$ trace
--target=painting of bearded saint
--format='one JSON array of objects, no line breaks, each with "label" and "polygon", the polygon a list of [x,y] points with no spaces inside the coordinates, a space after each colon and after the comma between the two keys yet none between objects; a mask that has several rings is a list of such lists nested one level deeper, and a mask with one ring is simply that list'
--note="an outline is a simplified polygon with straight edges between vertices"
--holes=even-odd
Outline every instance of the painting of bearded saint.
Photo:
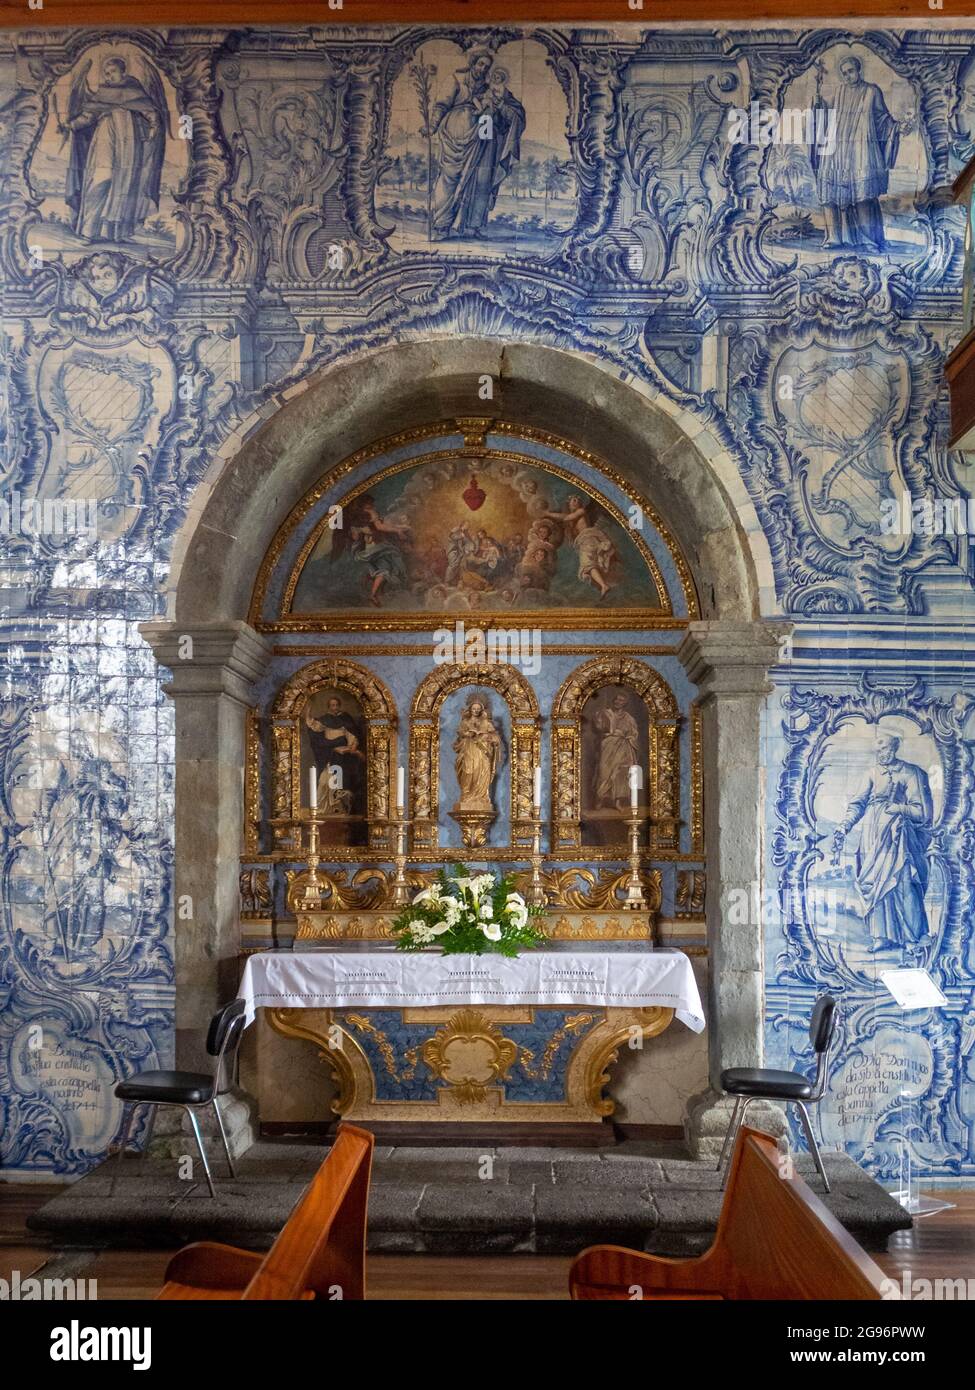
[{"label": "painting of bearded saint", "polygon": [[91,59],[84,64],[71,86],[67,115],[59,124],[60,135],[71,137],[65,198],[74,215],[74,232],[89,241],[127,242],[159,203],[161,178],[169,121],[165,96],[159,76],[146,64],[144,84],[128,73],[125,59],[114,55],[102,61],[98,85],[90,86]]},{"label": "painting of bearded saint", "polygon": [[[317,813],[325,822],[320,833],[325,843],[361,843],[365,834],[367,767],[367,750],[361,706],[351,697],[330,688],[312,696],[303,714],[307,755],[317,772]],[[306,770],[302,778],[302,788],[308,785]]]},{"label": "painting of bearded saint", "polygon": [[520,139],[526,123],[525,107],[507,90],[508,72],[493,63],[493,56],[485,49],[475,47],[468,56],[467,66],[455,72],[453,89],[448,99],[435,103],[432,118],[432,134],[439,139],[439,176],[433,194],[432,236],[436,241],[452,236],[478,236],[482,231],[504,180],[520,156]]},{"label": "painting of bearded saint", "polygon": [[933,819],[933,805],[928,777],[923,769],[898,757],[900,740],[895,734],[880,734],[877,741],[877,764],[857,796],[850,803],[843,821],[833,838],[833,863],[837,864],[847,835],[860,824],[860,841],[856,856],[856,881],[871,939],[870,951],[894,948],[916,949],[929,930],[924,898],[928,883],[927,851]]},{"label": "painting of bearded saint", "polygon": [[587,703],[582,722],[583,842],[594,845],[616,843],[624,839],[626,832],[623,818],[630,814],[630,768],[636,766],[642,769],[647,766],[649,713],[645,704],[636,693],[619,687],[606,687],[597,692]]},{"label": "painting of bearded saint", "polygon": [[628,701],[625,693],[617,694],[608,709],[598,710],[593,721],[601,737],[594,792],[596,804],[602,806],[629,807],[629,769],[639,763],[639,739],[637,722],[627,707]]}]

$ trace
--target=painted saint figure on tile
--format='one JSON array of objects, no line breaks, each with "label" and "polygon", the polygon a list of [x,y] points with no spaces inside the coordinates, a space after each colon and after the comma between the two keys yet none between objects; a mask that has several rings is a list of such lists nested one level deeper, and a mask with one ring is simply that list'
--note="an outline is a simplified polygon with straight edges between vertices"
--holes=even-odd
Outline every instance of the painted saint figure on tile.
[{"label": "painted saint figure on tile", "polygon": [[440,174],[433,192],[432,235],[436,241],[451,236],[476,236],[481,232],[496,201],[500,186],[520,157],[520,141],[527,120],[524,106],[508,91],[508,71],[494,64],[490,51],[475,47],[468,56],[467,66],[455,72],[453,90],[447,99],[434,105],[432,134],[439,138]]},{"label": "painted saint figure on tile", "polygon": [[837,864],[846,837],[857,824],[861,825],[860,842],[856,857],[856,879],[871,940],[871,950],[917,947],[929,930],[924,899],[929,877],[927,850],[933,818],[933,803],[927,773],[920,767],[898,757],[900,739],[893,733],[880,733],[877,740],[877,766],[848,807],[844,821],[833,837],[833,862]]},{"label": "painted saint figure on tile", "polygon": [[152,67],[145,65],[146,86],[130,74],[123,57],[114,54],[102,60],[98,84],[90,86],[91,59],[83,65],[71,86],[66,117],[59,125],[59,134],[71,141],[64,198],[74,214],[74,232],[90,241],[126,242],[152,212],[158,210],[161,178],[168,127],[168,113],[161,80]]},{"label": "painted saint figure on tile", "polygon": [[879,252],[885,249],[884,226],[879,197],[887,192],[890,173],[896,162],[901,130],[909,128],[909,122],[897,122],[888,109],[880,88],[864,79],[861,60],[850,55],[839,63],[839,76],[832,102],[836,126],[835,143],[822,149],[816,144],[809,148],[816,174],[818,191],[826,216],[826,248],[855,247]]}]

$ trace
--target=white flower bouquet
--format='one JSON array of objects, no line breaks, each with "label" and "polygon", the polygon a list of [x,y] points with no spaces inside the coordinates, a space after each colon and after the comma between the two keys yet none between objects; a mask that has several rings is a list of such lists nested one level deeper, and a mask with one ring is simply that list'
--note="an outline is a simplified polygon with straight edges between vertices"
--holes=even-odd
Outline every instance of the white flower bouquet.
[{"label": "white flower bouquet", "polygon": [[392,923],[399,950],[414,951],[435,945],[445,954],[494,952],[510,957],[517,957],[520,948],[531,948],[545,941],[546,936],[532,923],[545,909],[527,905],[511,876],[500,877],[490,872],[472,874],[462,865],[456,865],[449,874],[442,870],[437,881],[417,894],[410,905]]}]

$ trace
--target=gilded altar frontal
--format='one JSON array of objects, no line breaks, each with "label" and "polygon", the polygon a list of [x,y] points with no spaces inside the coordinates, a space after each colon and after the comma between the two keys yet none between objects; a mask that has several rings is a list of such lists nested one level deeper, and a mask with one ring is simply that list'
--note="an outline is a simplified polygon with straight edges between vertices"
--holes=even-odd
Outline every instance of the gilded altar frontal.
[{"label": "gilded altar frontal", "polygon": [[[0,8],[0,690],[0,1180],[74,1182],[133,1146],[173,1160],[193,1137],[192,1105],[157,1132],[124,1092],[139,1073],[209,1069],[212,1018],[256,978],[228,1108],[228,1158],[272,1137],[333,1135],[338,1121],[430,1135],[579,1134],[589,1144],[680,1143],[687,1162],[716,1165],[738,1103],[721,1078],[737,1069],[811,1072],[817,1001],[837,1005],[811,1114],[775,1099],[748,1111],[804,1160],[820,1145],[830,1173],[848,1163],[884,1186],[975,1181],[975,686],[968,634],[975,611],[970,459],[944,366],[975,362],[971,170],[975,152],[975,17],[930,11],[847,20],[795,13],[681,20],[669,0],[544,20],[481,17],[475,0],[432,20],[280,5],[240,23],[213,10],[59,23],[59,1]],[[451,879],[491,880],[531,946],[507,956],[489,904],[464,982],[435,912],[402,947],[411,907],[441,902]],[[676,957],[702,1013],[643,992],[646,971]],[[410,994],[433,960],[450,974],[451,996]],[[933,992],[909,1007],[890,989],[908,972]],[[546,988],[524,981],[540,959]]]}]

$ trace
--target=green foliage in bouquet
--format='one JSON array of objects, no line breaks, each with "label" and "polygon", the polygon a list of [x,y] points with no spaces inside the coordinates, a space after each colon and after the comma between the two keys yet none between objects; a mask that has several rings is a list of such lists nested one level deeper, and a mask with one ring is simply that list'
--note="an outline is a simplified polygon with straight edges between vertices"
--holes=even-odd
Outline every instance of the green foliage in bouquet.
[{"label": "green foliage in bouquet", "polygon": [[513,876],[499,877],[493,873],[472,874],[465,866],[458,864],[448,873],[441,869],[436,882],[416,895],[411,904],[392,923],[399,950],[416,951],[435,944],[444,954],[492,952],[515,958],[521,950],[537,946],[546,940],[545,934],[532,923],[545,909],[528,905],[517,890]]}]

